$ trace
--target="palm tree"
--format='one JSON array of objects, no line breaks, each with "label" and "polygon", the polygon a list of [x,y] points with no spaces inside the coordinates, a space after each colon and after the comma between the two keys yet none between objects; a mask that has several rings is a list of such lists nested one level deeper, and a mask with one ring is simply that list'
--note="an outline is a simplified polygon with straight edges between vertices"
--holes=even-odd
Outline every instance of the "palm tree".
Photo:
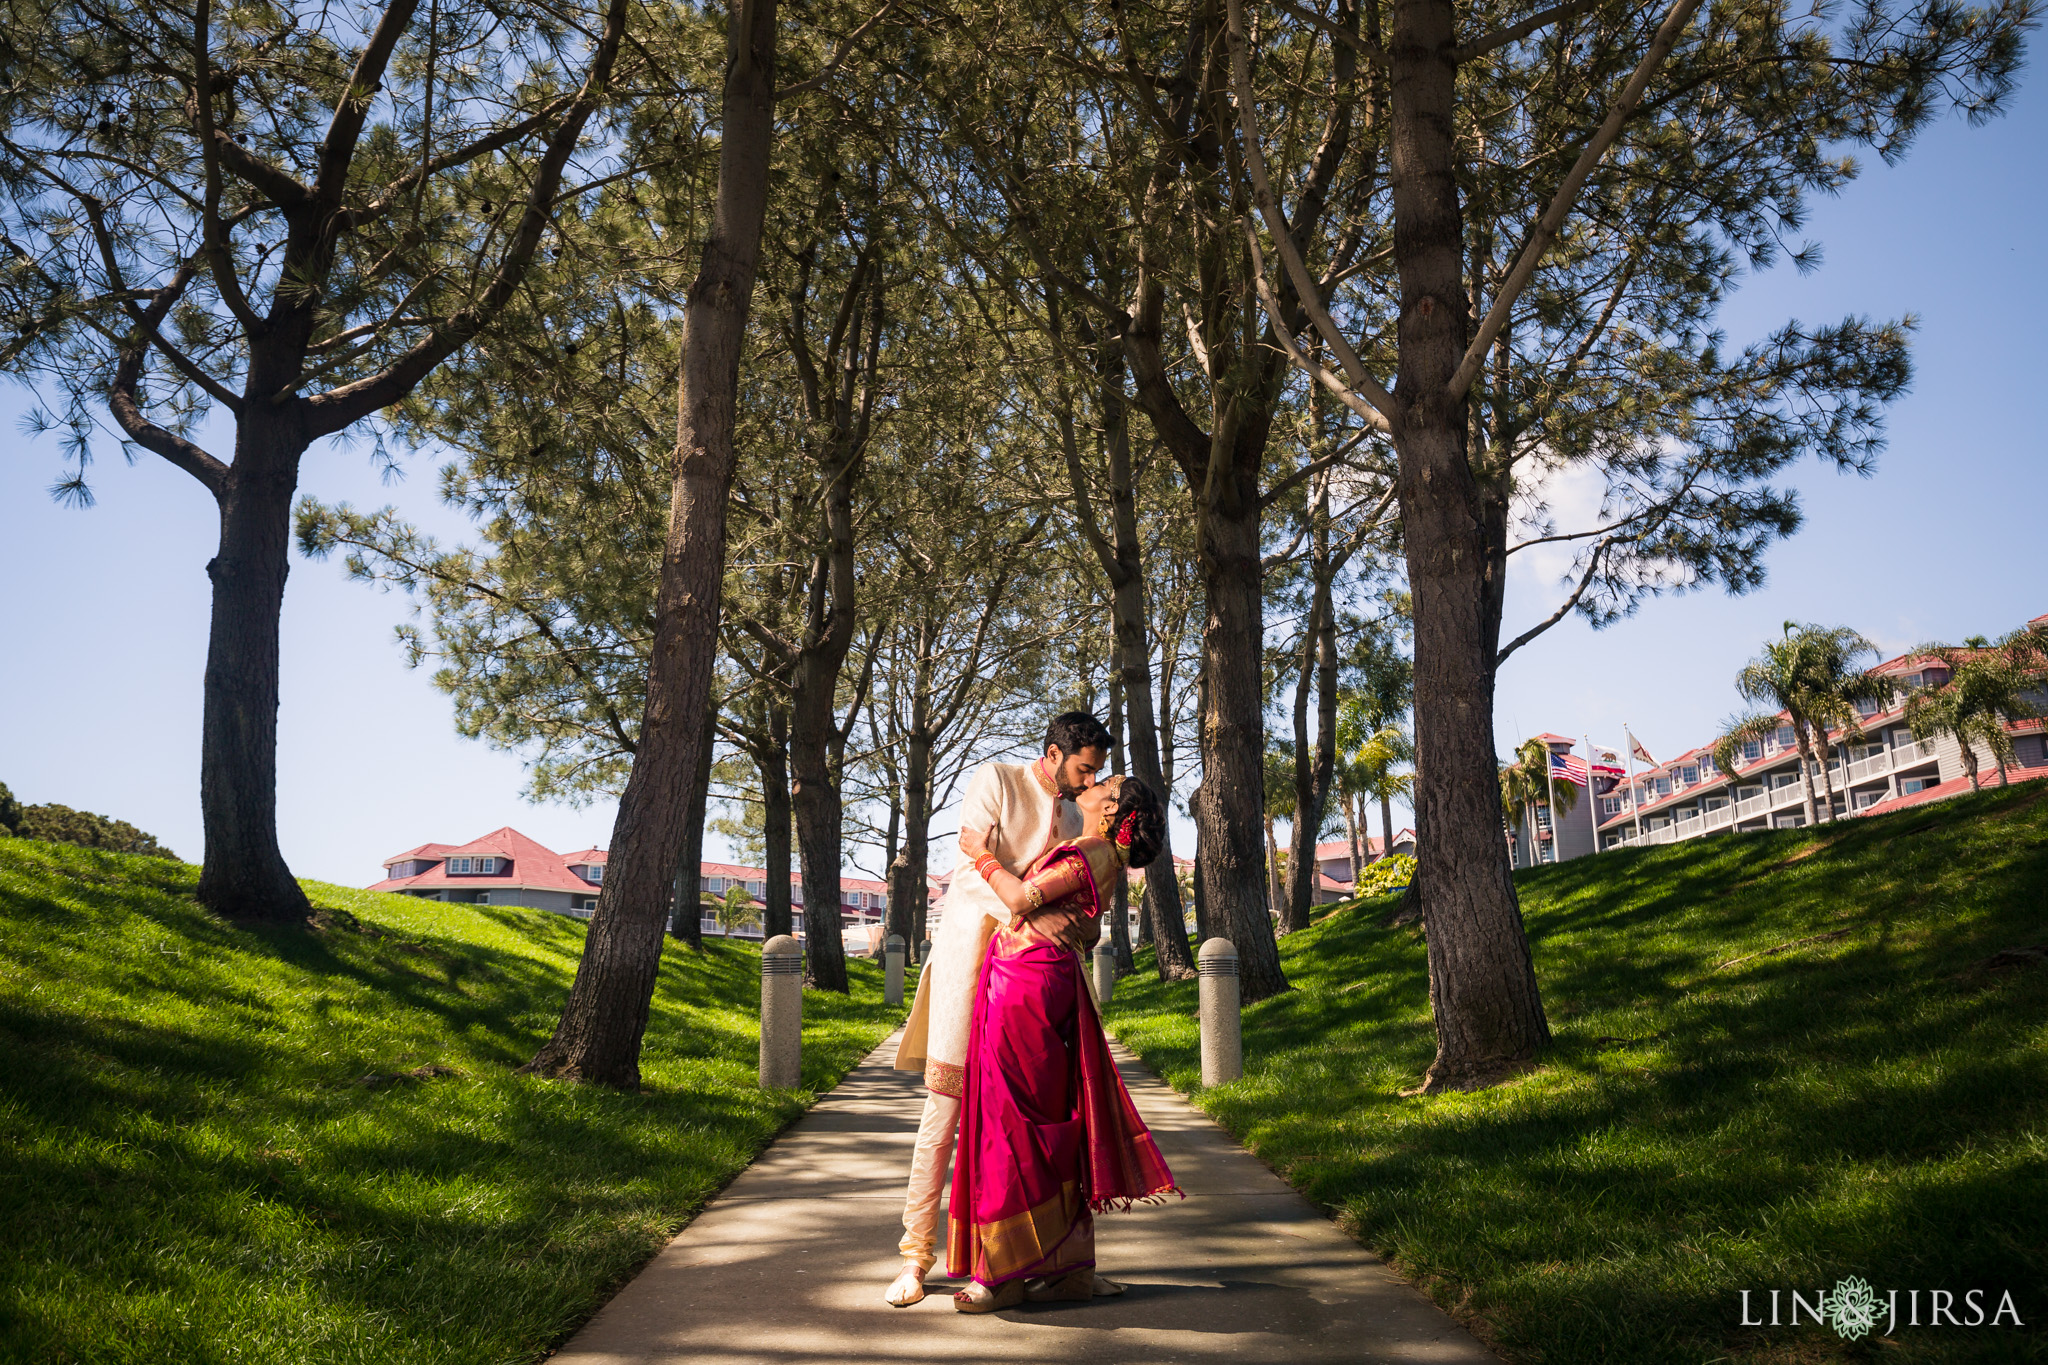
[{"label": "palm tree", "polygon": [[[1536,807],[1546,803],[1550,787],[1550,749],[1542,740],[1531,738],[1516,748],[1514,760],[1500,768],[1501,791],[1504,813],[1515,809],[1521,813],[1528,836],[1529,862],[1532,867],[1540,861],[1540,844],[1534,812]],[[1562,808],[1568,800],[1575,801],[1575,790],[1570,797],[1560,795],[1559,804]]]},{"label": "palm tree", "polygon": [[1977,745],[1988,751],[1997,765],[2001,785],[2008,785],[2007,767],[2015,760],[2006,724],[2043,715],[2027,694],[2048,687],[2048,646],[2034,630],[2026,629],[2009,634],[1996,645],[1982,648],[1927,647],[1921,652],[1940,660],[1950,668],[1947,681],[1917,690],[1907,699],[1906,717],[1916,739],[1923,741],[1944,733],[1957,737],[1973,791],[1981,790]]},{"label": "palm tree", "polygon": [[1714,748],[1715,763],[1723,772],[1734,775],[1740,745],[1769,736],[1789,719],[1800,759],[1805,821],[1809,827],[1818,823],[1818,806],[1812,778],[1816,765],[1821,772],[1829,816],[1833,819],[1833,789],[1827,766],[1831,729],[1840,729],[1844,741],[1853,743],[1863,736],[1856,703],[1889,697],[1891,681],[1863,672],[1857,661],[1878,651],[1858,633],[1848,627],[1825,627],[1786,621],[1781,639],[1765,643],[1763,653],[1745,665],[1736,678],[1736,690],[1747,701],[1777,709],[1730,719]]},{"label": "palm tree", "polygon": [[1295,788],[1293,772],[1293,744],[1277,740],[1266,752],[1264,781],[1265,797],[1263,813],[1268,856],[1269,910],[1277,916],[1288,902],[1285,898],[1281,856],[1275,834],[1275,820],[1295,818]]},{"label": "palm tree", "polygon": [[1346,817],[1351,847],[1351,866],[1354,883],[1364,864],[1358,803],[1364,799],[1377,800],[1382,818],[1383,855],[1393,852],[1392,800],[1412,795],[1414,772],[1400,770],[1416,761],[1412,738],[1386,712],[1384,701],[1364,692],[1351,692],[1341,699],[1336,735],[1339,759],[1335,782]]}]

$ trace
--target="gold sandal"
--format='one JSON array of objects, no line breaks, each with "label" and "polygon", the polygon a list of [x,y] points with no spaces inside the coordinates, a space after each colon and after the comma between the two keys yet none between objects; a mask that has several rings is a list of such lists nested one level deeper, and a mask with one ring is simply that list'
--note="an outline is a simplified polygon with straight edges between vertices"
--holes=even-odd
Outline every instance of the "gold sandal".
[{"label": "gold sandal", "polygon": [[1015,1307],[1025,1300],[1026,1290],[1025,1282],[1021,1279],[1007,1281],[998,1289],[990,1291],[990,1297],[984,1300],[978,1300],[973,1297],[970,1289],[957,1290],[953,1296],[956,1310],[963,1313],[976,1314],[986,1314]]}]

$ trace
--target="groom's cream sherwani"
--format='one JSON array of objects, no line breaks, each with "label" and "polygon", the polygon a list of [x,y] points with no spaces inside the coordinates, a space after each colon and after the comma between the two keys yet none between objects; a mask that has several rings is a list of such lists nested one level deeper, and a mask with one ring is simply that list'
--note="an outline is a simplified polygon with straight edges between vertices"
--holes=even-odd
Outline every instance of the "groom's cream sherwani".
[{"label": "groom's cream sherwani", "polygon": [[[907,1192],[902,1254],[928,1268],[934,1260],[934,1233],[940,1192],[953,1149],[973,1007],[982,961],[995,928],[1008,924],[1011,914],[969,863],[957,865],[895,1062],[897,1070],[923,1071],[928,1090]],[[1010,873],[1021,875],[1035,858],[1056,841],[1078,837],[1083,822],[1076,806],[1059,798],[1038,764],[988,763],[975,772],[961,807],[961,828],[988,831],[988,848]]]}]

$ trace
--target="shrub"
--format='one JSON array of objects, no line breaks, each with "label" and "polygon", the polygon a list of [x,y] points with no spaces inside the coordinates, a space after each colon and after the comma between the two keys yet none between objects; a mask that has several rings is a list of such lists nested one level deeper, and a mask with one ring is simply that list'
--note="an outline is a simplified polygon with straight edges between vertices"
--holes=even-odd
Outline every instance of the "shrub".
[{"label": "shrub", "polygon": [[1385,894],[1409,884],[1413,878],[1416,862],[1412,856],[1398,853],[1390,855],[1368,865],[1358,879],[1354,889],[1354,896],[1373,896]]},{"label": "shrub", "polygon": [[[126,822],[56,804],[22,806],[12,832],[20,837],[176,860],[176,855],[162,845],[151,835]],[[0,816],[13,798],[9,794],[0,798]]]}]

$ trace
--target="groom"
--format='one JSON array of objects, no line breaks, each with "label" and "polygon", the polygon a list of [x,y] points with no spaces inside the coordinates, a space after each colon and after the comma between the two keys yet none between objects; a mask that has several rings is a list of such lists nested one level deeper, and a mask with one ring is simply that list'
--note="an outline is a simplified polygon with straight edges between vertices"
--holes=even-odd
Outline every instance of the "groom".
[{"label": "groom", "polygon": [[[896,1070],[923,1071],[927,1092],[910,1172],[900,1250],[906,1263],[886,1294],[888,1302],[903,1307],[923,1299],[923,1277],[933,1263],[937,1208],[956,1137],[973,1006],[982,962],[994,929],[1009,922],[1010,913],[968,863],[958,863],[895,1062]],[[1076,711],[1058,715],[1048,726],[1043,754],[1030,764],[985,763],[972,775],[960,813],[961,830],[989,831],[987,845],[1006,870],[1019,875],[1048,847],[1082,833],[1080,815],[1070,799],[1094,784],[1097,772],[1108,762],[1111,735],[1093,714]]]}]

